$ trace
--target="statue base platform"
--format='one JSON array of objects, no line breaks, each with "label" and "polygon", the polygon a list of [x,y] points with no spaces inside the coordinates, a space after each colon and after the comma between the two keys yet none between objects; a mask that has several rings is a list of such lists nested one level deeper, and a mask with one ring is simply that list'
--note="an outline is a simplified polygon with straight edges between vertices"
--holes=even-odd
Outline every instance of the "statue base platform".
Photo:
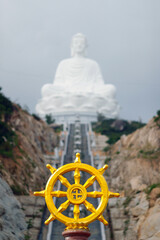
[{"label": "statue base platform", "polygon": [[67,229],[69,230],[65,230],[62,234],[65,239],[66,240],[88,240],[88,237],[91,235],[89,231],[85,230],[77,229]]},{"label": "statue base platform", "polygon": [[54,112],[52,115],[55,120],[56,123],[61,124],[68,123],[68,124],[72,123],[76,123],[75,122],[77,119],[80,120],[81,123],[85,123],[96,122],[97,120],[97,113],[95,112],[78,112],[80,111],[75,112],[71,112],[67,111],[68,112]]}]

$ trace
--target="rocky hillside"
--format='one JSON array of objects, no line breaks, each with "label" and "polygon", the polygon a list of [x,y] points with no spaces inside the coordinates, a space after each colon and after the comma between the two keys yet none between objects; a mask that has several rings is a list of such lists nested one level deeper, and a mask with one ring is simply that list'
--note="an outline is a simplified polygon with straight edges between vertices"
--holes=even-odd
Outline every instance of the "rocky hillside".
[{"label": "rocky hillside", "polygon": [[13,104],[0,92],[0,174],[3,179],[6,180],[16,195],[20,195],[29,194],[30,191],[38,190],[44,187],[46,180],[46,176],[48,179],[48,172],[45,166],[46,162],[45,159],[44,154],[49,154],[54,152],[54,148],[57,143],[57,136],[53,130],[44,122],[35,116],[31,115],[22,109],[17,105]]},{"label": "rocky hillside", "polygon": [[140,191],[155,183],[160,182],[160,173],[159,175],[160,169],[160,128],[157,122],[155,122],[153,118],[147,125],[142,128],[137,130],[133,133],[127,136],[122,136],[120,140],[116,144],[115,143],[107,154],[111,157],[112,160],[110,164],[110,172],[112,176],[111,185],[114,187],[120,187],[120,189]]},{"label": "rocky hillside", "polygon": [[115,240],[121,239],[130,240],[156,240],[160,239],[160,166],[160,115],[150,120],[148,124],[142,128],[127,136],[122,136],[119,141],[114,144],[107,153],[108,164],[109,166],[107,179],[110,187],[117,191],[121,192],[122,198],[111,200],[109,205],[114,237]]}]

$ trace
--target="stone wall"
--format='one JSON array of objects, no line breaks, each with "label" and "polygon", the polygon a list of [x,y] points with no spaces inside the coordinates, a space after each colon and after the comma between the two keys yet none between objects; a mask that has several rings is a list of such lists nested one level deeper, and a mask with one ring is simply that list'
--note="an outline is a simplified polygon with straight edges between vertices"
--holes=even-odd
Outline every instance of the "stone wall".
[{"label": "stone wall", "polygon": [[114,198],[109,200],[109,204],[108,204],[110,215],[112,227],[112,231],[113,237],[112,239],[117,240],[121,239],[122,240],[156,240],[160,239],[160,198],[157,199],[154,206],[150,208],[149,205],[149,201],[147,196],[144,192],[140,192],[129,197],[121,197],[118,199]]},{"label": "stone wall", "polygon": [[[46,220],[48,218],[49,214],[48,210],[45,208],[45,200],[43,197],[27,196],[17,196],[17,198],[20,202],[22,207],[22,209],[25,215],[25,220],[27,224],[26,238],[27,238],[30,240],[35,240],[39,234],[41,234],[42,240],[46,240],[47,238],[47,236],[48,226],[44,225],[44,220]],[[46,213],[44,217],[44,219],[42,219],[43,212],[46,210]],[[43,231],[42,228],[42,224],[43,226]]]}]

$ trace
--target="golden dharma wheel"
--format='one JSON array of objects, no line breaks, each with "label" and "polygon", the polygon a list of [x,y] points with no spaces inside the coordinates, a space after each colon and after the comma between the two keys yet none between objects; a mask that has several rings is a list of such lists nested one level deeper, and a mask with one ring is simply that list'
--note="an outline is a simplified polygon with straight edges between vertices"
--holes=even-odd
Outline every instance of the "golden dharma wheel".
[{"label": "golden dharma wheel", "polygon": [[[34,196],[40,196],[44,197],[48,208],[51,213],[49,217],[45,222],[45,224],[49,224],[52,221],[56,219],[65,224],[67,229],[87,229],[90,223],[97,219],[102,222],[106,225],[108,225],[108,223],[104,218],[102,214],[106,208],[109,198],[114,197],[119,197],[119,193],[114,193],[109,191],[107,183],[103,175],[104,171],[108,168],[108,165],[104,165],[101,169],[97,170],[97,169],[89,165],[82,163],[81,162],[79,153],[77,153],[76,158],[74,163],[67,164],[57,169],[53,168],[51,165],[47,164],[47,168],[51,171],[52,174],[47,183],[45,190],[38,192],[34,192]],[[73,218],[66,216],[61,213],[68,208],[70,204],[74,205],[73,212]],[[91,214],[83,218],[80,218],[80,206],[82,203]],[[57,208],[54,203],[53,197],[57,197],[60,198],[65,197],[68,199]],[[84,171],[88,173],[92,176],[88,178],[88,180],[84,184],[80,184],[81,174],[79,174]],[[54,191],[55,185],[58,179],[67,189],[66,191]],[[88,200],[87,202],[87,197],[96,198],[100,198],[100,203],[96,209]],[[74,170],[74,184],[70,184],[70,183],[66,177],[62,176],[66,173],[70,172]],[[100,191],[96,191],[88,192],[87,189],[96,181],[99,183]]]}]

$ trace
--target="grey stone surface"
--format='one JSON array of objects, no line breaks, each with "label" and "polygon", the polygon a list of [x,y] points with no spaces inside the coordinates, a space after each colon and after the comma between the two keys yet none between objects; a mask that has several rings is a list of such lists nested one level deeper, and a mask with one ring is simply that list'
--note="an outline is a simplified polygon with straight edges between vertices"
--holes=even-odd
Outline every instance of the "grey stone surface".
[{"label": "grey stone surface", "polygon": [[0,231],[1,229],[0,235],[0,239],[3,240],[23,240],[24,238],[24,232],[27,226],[25,220],[24,215],[21,209],[20,203],[18,201],[14,196],[10,188],[6,182],[0,178]]},{"label": "grey stone surface", "polygon": [[0,206],[0,216],[4,215],[5,213],[5,209],[3,205],[1,203]]},{"label": "grey stone surface", "polygon": [[125,197],[121,197],[119,198],[113,198],[109,199],[108,204],[109,208],[112,208],[117,207],[115,208],[123,206],[123,204],[126,198]]},{"label": "grey stone surface", "polygon": [[135,217],[137,217],[141,215],[144,215],[147,211],[149,207],[149,202],[146,198],[146,196],[147,195],[143,194],[139,203],[137,206],[131,209],[132,215]]},{"label": "grey stone surface", "polygon": [[[29,239],[30,240],[36,240],[40,231],[42,218],[42,215],[44,208],[45,203],[45,199],[40,197],[30,196],[17,196],[17,198],[20,202],[25,215],[26,222],[28,226],[28,228],[26,234],[26,235]],[[46,225],[43,227],[42,240],[46,240],[47,233],[48,229],[48,225],[47,227]],[[48,210],[45,217],[45,219],[43,219],[43,223],[49,216]]]},{"label": "grey stone surface", "polygon": [[146,240],[151,238],[155,239],[154,238],[156,235],[156,239],[158,235],[160,240],[160,212],[156,212],[158,213],[150,214],[149,215],[145,221],[144,222],[141,228],[141,233],[140,237],[141,237],[140,239]]},{"label": "grey stone surface", "polygon": [[125,240],[137,240],[137,235],[135,231],[133,230],[135,229],[129,228],[127,231],[126,235]]},{"label": "grey stone surface", "polygon": [[115,231],[114,234],[114,239],[117,240],[124,240],[124,237],[123,230],[118,230],[120,231]]},{"label": "grey stone surface", "polygon": [[24,205],[22,206],[28,206],[26,207],[30,206],[34,206],[34,205],[42,207],[40,206],[44,206],[45,202],[45,199],[43,198],[37,198],[34,196],[18,196],[16,197],[21,203],[22,204]]},{"label": "grey stone surface", "polygon": [[117,208],[119,209],[115,208],[111,208],[110,210],[111,218],[124,218],[124,208]]},{"label": "grey stone surface", "polygon": [[114,231],[117,230],[125,229],[124,228],[124,223],[122,219],[115,218],[112,222],[113,227]]},{"label": "grey stone surface", "polygon": [[36,240],[39,232],[39,230],[34,228],[32,229],[30,229],[30,236],[29,234],[30,238],[29,240]]}]

